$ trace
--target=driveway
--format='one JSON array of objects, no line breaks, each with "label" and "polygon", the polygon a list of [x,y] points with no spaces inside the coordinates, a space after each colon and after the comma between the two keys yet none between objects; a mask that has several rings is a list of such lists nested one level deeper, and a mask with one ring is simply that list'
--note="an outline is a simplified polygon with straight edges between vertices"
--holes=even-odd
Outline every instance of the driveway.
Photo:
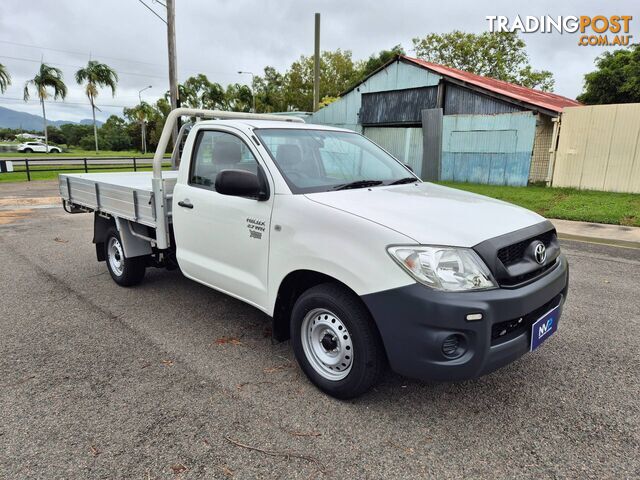
[{"label": "driveway", "polygon": [[289,344],[271,344],[269,319],[256,309],[184,278],[177,272],[149,270],[144,284],[132,289],[119,288],[110,278],[104,264],[95,261],[91,215],[67,215],[59,208],[21,206],[17,215],[6,204],[0,215],[0,476],[4,478],[439,478],[637,478],[640,474],[640,251],[563,241],[571,266],[571,288],[559,331],[544,346],[509,366],[481,379],[455,384],[423,384],[389,373],[379,387],[360,399],[343,403],[323,395],[306,380],[294,361]]}]

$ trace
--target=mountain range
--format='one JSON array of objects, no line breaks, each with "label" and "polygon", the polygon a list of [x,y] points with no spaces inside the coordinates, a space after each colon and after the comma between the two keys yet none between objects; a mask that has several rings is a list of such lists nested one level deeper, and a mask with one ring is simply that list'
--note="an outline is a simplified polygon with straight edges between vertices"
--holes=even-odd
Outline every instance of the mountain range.
[{"label": "mountain range", "polygon": [[[0,128],[6,128],[42,131],[43,125],[43,120],[42,116],[31,114],[24,112],[12,110],[4,107],[0,107]],[[64,124],[74,123],[75,124],[92,124],[92,119],[83,119],[78,122],[63,120],[51,120],[47,119],[47,124],[50,126],[54,126],[58,127]],[[98,126],[102,125],[103,122],[97,121]]]}]

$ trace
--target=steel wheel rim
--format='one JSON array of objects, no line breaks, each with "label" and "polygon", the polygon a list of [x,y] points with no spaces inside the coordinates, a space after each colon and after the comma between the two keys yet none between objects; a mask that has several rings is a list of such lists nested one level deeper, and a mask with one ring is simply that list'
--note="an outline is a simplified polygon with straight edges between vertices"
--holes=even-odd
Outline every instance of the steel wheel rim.
[{"label": "steel wheel rim", "polygon": [[353,364],[353,346],[351,336],[343,322],[333,313],[325,309],[314,309],[307,313],[302,322],[301,331],[302,346],[306,357],[314,371],[326,379],[333,381],[343,380],[349,373]]},{"label": "steel wheel rim", "polygon": [[118,276],[122,276],[124,269],[124,254],[119,240],[114,237],[110,237],[108,244],[108,250],[107,248],[109,264],[113,272]]}]

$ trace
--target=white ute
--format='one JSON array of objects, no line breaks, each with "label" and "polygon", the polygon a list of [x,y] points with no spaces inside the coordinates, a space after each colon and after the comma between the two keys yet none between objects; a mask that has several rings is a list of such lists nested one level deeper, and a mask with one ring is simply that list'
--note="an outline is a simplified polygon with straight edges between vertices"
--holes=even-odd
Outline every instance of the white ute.
[{"label": "white ute", "polygon": [[[146,267],[179,268],[185,276],[250,304],[272,317],[275,340],[290,339],[299,364],[310,380],[325,392],[339,398],[354,398],[374,385],[387,365],[400,374],[420,379],[450,381],[477,377],[507,364],[538,346],[556,331],[568,284],[568,264],[560,250],[554,226],[537,214],[503,202],[421,181],[411,170],[368,139],[352,131],[303,123],[299,118],[177,108],[168,115],[150,173],[60,174],[60,190],[65,209],[71,213],[94,212],[94,240],[98,261],[105,261],[113,280],[124,287],[142,282]],[[175,146],[173,161],[178,171],[162,171],[162,161],[174,126],[181,116],[213,119],[196,121],[186,137],[181,155]],[[184,126],[175,145],[180,145],[186,130]]]}]

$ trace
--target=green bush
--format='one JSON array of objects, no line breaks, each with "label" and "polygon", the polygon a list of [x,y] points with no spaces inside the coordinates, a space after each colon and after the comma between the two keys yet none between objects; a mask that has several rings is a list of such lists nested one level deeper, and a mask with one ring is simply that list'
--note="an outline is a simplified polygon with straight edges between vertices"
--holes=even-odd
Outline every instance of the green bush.
[{"label": "green bush", "polygon": [[[80,147],[85,150],[95,150],[95,140],[93,135],[86,135],[80,139],[79,144]],[[109,139],[99,137],[99,150],[112,150],[112,145]]]}]

